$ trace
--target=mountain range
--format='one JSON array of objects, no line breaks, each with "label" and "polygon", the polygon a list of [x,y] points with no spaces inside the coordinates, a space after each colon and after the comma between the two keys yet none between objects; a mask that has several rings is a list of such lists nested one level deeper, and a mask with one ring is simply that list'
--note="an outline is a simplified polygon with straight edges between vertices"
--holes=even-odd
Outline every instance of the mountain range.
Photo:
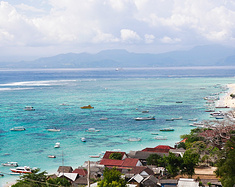
[{"label": "mountain range", "polygon": [[175,51],[157,54],[143,53],[135,53],[129,52],[125,50],[120,49],[114,50],[105,50],[100,52],[96,54],[82,53],[73,53],[61,54],[54,56],[44,58],[40,58],[32,61],[8,62],[0,62],[0,68],[91,68],[132,67],[176,67],[203,66],[231,66],[235,65],[235,48],[218,45],[209,45],[205,46],[198,46],[186,51]]}]

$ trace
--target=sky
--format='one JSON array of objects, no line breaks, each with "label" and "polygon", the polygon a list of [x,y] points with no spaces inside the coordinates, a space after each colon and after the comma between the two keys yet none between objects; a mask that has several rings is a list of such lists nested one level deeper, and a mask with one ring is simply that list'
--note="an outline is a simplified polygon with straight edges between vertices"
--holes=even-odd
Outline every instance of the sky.
[{"label": "sky", "polygon": [[0,61],[9,60],[13,61],[35,59],[40,57],[51,56],[63,53],[81,53],[85,52],[90,53],[96,53],[102,50],[113,49],[125,49],[130,52],[143,53],[159,53],[177,50],[187,50],[195,46],[202,45],[218,44],[235,47],[235,0],[39,0],[6,0],[0,2]]}]

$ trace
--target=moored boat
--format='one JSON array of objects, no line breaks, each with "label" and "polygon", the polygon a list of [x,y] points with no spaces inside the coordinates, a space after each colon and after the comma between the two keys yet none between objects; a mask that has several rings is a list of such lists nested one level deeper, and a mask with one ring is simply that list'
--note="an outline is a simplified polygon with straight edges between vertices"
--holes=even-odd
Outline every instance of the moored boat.
[{"label": "moored boat", "polygon": [[18,166],[18,163],[16,162],[7,162],[2,164],[3,166],[16,167]]},{"label": "moored boat", "polygon": [[129,138],[128,141],[134,142],[135,141],[141,141],[141,138]]},{"label": "moored boat", "polygon": [[151,120],[155,120],[155,117],[154,116],[150,116],[148,117],[138,117],[134,119],[137,121],[142,121]]},{"label": "moored boat", "polygon": [[23,109],[26,111],[35,111],[35,109],[31,106],[27,106]]},{"label": "moored boat", "polygon": [[197,121],[199,119],[196,118],[192,118],[194,119],[188,119],[188,121]]},{"label": "moored boat", "polygon": [[88,128],[90,129],[86,130],[86,132],[99,132],[101,130],[97,130],[94,128]]},{"label": "moored boat", "polygon": [[31,168],[27,166],[23,166],[25,167],[17,167],[13,169],[9,169],[13,172],[16,173],[31,173]]},{"label": "moored boat", "polygon": [[60,148],[60,144],[61,143],[57,142],[54,147],[55,148]]},{"label": "moored boat", "polygon": [[54,128],[52,129],[47,129],[47,131],[52,132],[60,132],[62,130]]},{"label": "moored boat", "polygon": [[84,137],[82,137],[81,140],[82,142],[86,142],[86,138]]},{"label": "moored boat", "polygon": [[23,127],[14,127],[9,130],[13,131],[22,131],[27,130]]},{"label": "moored boat", "polygon": [[79,107],[82,109],[93,109],[95,108],[90,105],[86,105],[88,106]]},{"label": "moored boat", "polygon": [[89,155],[90,158],[100,158],[100,155]]},{"label": "moored boat", "polygon": [[160,131],[174,131],[174,129],[172,128],[162,128],[164,129],[160,129]]},{"label": "moored boat", "polygon": [[154,138],[154,139],[159,140],[167,140],[167,137],[161,136],[157,136],[155,137]]},{"label": "moored boat", "polygon": [[56,158],[56,156],[54,155],[48,155],[48,158]]}]

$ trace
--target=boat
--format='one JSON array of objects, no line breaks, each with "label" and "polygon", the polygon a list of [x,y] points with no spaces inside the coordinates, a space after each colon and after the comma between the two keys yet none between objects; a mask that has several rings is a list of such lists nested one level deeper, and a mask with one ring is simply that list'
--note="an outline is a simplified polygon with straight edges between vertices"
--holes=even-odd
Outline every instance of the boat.
[{"label": "boat", "polygon": [[86,138],[84,137],[82,137],[81,140],[82,142],[86,142]]},{"label": "boat", "polygon": [[137,121],[142,121],[151,120],[155,120],[155,117],[154,116],[150,116],[148,117],[138,117],[134,119]]},{"label": "boat", "polygon": [[90,158],[100,158],[100,155],[89,155]]},{"label": "boat", "polygon": [[54,147],[55,148],[60,148],[60,144],[61,143],[57,142]]},{"label": "boat", "polygon": [[90,105],[81,107],[79,108],[83,109],[91,109],[95,108]]},{"label": "boat", "polygon": [[224,116],[216,116],[215,119],[224,119]]},{"label": "boat", "polygon": [[14,127],[9,130],[13,131],[22,131],[27,130],[23,127]]},{"label": "boat", "polygon": [[150,133],[153,135],[158,135],[158,133]]},{"label": "boat", "polygon": [[27,106],[23,109],[26,111],[35,111],[35,109],[31,106]]},{"label": "boat", "polygon": [[166,119],[166,121],[174,121],[174,118],[169,118],[171,119]]},{"label": "boat", "polygon": [[9,162],[1,164],[4,166],[17,167],[18,165],[18,163],[16,162]]},{"label": "boat", "polygon": [[142,111],[142,113],[149,113],[149,110],[144,110],[146,111]]},{"label": "boat", "polygon": [[27,166],[23,166],[25,167],[17,167],[13,169],[9,169],[13,172],[16,173],[31,173],[31,168]]},{"label": "boat", "polygon": [[99,119],[103,121],[107,120],[109,119],[105,117],[101,118]]},{"label": "boat", "polygon": [[183,103],[183,101],[176,101],[176,103]]},{"label": "boat", "polygon": [[86,130],[86,132],[99,132],[101,130],[97,130],[94,128],[88,128],[90,129]]},{"label": "boat", "polygon": [[227,106],[216,106],[218,107],[214,107],[217,108],[231,108]]},{"label": "boat", "polygon": [[56,156],[54,155],[48,155],[48,158],[56,158]]},{"label": "boat", "polygon": [[188,119],[188,121],[197,121],[199,119],[196,118],[192,118],[194,119]]},{"label": "boat", "polygon": [[167,140],[167,137],[160,136],[156,136],[155,138],[154,136],[154,139],[159,140]]},{"label": "boat", "polygon": [[174,120],[182,120],[183,118],[184,117],[180,117],[176,118],[171,118]]},{"label": "boat", "polygon": [[1,173],[0,172],[0,177],[3,177],[5,175]]},{"label": "boat", "polygon": [[172,128],[162,128],[164,129],[160,129],[160,131],[174,131],[174,129]]},{"label": "boat", "polygon": [[60,132],[62,130],[54,128],[52,129],[47,129],[47,131],[52,132]]},{"label": "boat", "polygon": [[128,141],[134,142],[135,141],[141,141],[141,138],[129,138]]}]

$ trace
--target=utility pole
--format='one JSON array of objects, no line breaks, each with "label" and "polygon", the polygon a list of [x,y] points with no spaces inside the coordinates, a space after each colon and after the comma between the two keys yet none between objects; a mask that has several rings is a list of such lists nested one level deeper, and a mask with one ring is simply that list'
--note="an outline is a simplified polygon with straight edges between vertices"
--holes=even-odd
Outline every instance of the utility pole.
[{"label": "utility pole", "polygon": [[88,187],[90,187],[90,161],[88,159],[88,165],[87,172],[88,170],[87,179]]}]

